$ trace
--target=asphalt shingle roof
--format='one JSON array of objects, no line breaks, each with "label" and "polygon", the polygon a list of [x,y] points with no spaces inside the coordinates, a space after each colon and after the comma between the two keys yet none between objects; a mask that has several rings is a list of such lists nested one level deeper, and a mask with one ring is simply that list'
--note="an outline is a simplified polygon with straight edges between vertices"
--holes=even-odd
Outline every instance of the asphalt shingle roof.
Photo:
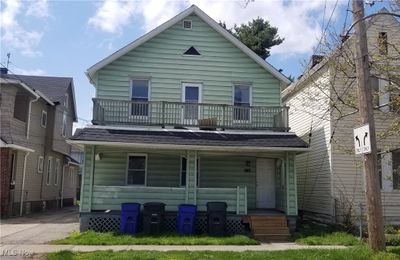
[{"label": "asphalt shingle roof", "polygon": [[71,84],[73,79],[70,77],[62,77],[40,76],[33,76],[10,74],[1,74],[1,78],[18,80],[21,81],[34,90],[38,90],[53,102],[57,102],[61,100],[66,92],[68,88]]},{"label": "asphalt shingle roof", "polygon": [[165,130],[155,131],[115,129],[93,128],[83,128],[76,131],[70,140],[91,141],[116,142],[150,144],[164,144],[187,145],[212,146],[240,146],[263,147],[279,147],[306,148],[309,146],[303,140],[294,134],[289,134],[285,133],[281,134],[277,133],[253,134],[248,134],[199,131],[175,130]]}]

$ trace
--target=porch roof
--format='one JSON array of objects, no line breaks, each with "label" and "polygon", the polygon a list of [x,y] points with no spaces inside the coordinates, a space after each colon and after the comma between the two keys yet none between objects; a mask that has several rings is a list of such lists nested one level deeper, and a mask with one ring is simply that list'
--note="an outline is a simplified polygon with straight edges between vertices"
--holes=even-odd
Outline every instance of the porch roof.
[{"label": "porch roof", "polygon": [[208,149],[218,150],[218,148],[230,149],[235,148],[243,150],[249,149],[262,150],[279,150],[283,151],[288,150],[304,151],[308,149],[308,144],[293,133],[278,133],[274,132],[256,133],[244,132],[246,133],[234,132],[208,131],[179,130],[177,129],[159,129],[155,130],[106,128],[88,127],[89,128],[78,129],[70,139],[70,143],[83,144],[117,145],[136,146],[144,145],[149,148],[152,147],[183,149]]}]

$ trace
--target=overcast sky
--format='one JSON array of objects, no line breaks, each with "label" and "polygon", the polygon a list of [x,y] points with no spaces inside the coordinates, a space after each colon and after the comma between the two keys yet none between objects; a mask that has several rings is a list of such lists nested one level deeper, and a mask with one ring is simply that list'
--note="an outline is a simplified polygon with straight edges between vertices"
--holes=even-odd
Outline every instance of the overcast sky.
[{"label": "overcast sky", "polygon": [[[78,126],[82,127],[91,117],[92,104],[91,99],[94,95],[94,90],[84,74],[87,68],[132,41],[194,4],[203,10],[216,21],[225,21],[229,28],[236,24],[245,23],[253,18],[262,17],[278,28],[278,35],[286,40],[280,45],[272,48],[271,56],[266,60],[277,68],[282,70],[285,75],[299,76],[304,71],[304,63],[314,51],[328,22],[340,32],[344,26],[347,12],[347,27],[351,21],[351,13],[347,11],[348,0],[307,0],[303,1],[275,0],[254,0],[245,5],[245,0],[204,0],[164,1],[160,0],[134,1],[109,0],[101,1],[38,0],[34,1],[20,0],[1,0],[0,26],[1,30],[1,65],[5,65],[7,61],[7,52],[11,53],[9,68],[12,73],[34,75],[69,76],[74,78],[78,115],[81,119]],[[372,7],[366,6],[366,12],[371,13],[387,5],[387,1],[379,1]]]}]

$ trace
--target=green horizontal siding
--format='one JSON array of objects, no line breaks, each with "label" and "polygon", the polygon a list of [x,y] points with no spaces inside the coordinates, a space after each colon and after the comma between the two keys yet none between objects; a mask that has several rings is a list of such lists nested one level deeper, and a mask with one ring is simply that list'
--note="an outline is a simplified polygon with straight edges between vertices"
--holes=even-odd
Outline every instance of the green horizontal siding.
[{"label": "green horizontal siding", "polygon": [[91,172],[93,160],[92,155],[94,147],[92,146],[85,146],[84,149],[84,167],[82,173],[81,197],[80,200],[80,211],[83,212],[87,212],[91,210],[90,206],[91,188]]},{"label": "green horizontal siding", "polygon": [[[151,100],[158,101],[181,101],[182,89],[182,82],[203,82],[203,103],[219,103],[232,104],[233,96],[232,82],[247,82],[252,84],[253,106],[280,105],[280,84],[278,80],[222,36],[196,16],[191,16],[187,18],[193,20],[193,30],[183,30],[181,21],[147,42],[101,69],[97,75],[97,97],[126,100],[130,98],[130,78],[135,77],[149,77],[151,81]],[[192,45],[203,55],[199,57],[189,57],[181,55]]]},{"label": "green horizontal siding", "polygon": [[[127,155],[131,153],[144,153],[142,152],[123,150],[113,150],[99,148],[97,152],[102,154],[101,160],[97,161],[95,165],[94,185],[113,186],[124,186],[126,183]],[[180,183],[180,154],[175,154],[167,155],[169,154],[145,153],[148,157],[147,170],[147,186],[168,187],[179,187]]]},{"label": "green horizontal siding", "polygon": [[228,207],[228,211],[232,212],[236,212],[237,200],[237,193],[236,189],[220,189],[202,188],[198,188],[197,191],[197,206],[198,210],[202,211],[206,211],[206,204],[207,202],[216,201],[222,201],[227,203]]},{"label": "green horizontal siding", "polygon": [[[200,162],[200,187],[219,188],[235,188],[238,186],[247,186],[248,209],[252,209],[256,208],[256,158],[254,157],[217,156],[209,157],[201,157]],[[250,166],[247,166],[247,162],[250,162]]]},{"label": "green horizontal siding", "polygon": [[172,211],[176,210],[178,205],[185,202],[185,188],[164,188],[156,187],[158,188],[140,187],[142,188],[128,186],[124,187],[100,186],[94,186],[93,191],[93,195],[92,210],[120,210],[121,203],[128,202],[144,203],[149,202],[162,202],[166,204],[166,210],[170,210]]},{"label": "green horizontal siding", "polygon": [[287,213],[288,215],[297,216],[298,212],[297,205],[297,192],[296,185],[295,164],[295,153],[288,153],[287,160],[287,191]]}]

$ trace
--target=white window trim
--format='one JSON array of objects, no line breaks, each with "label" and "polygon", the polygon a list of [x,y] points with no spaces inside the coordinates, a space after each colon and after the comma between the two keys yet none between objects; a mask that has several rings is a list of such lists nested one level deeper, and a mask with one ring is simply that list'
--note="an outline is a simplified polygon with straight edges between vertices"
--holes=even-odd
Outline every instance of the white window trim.
[{"label": "white window trim", "polygon": [[[189,19],[186,19],[182,21],[182,28],[185,30],[192,30],[193,22],[193,21]],[[190,28],[187,28],[184,26],[185,22],[190,22]]]},{"label": "white window trim", "polygon": [[250,87],[249,88],[249,99],[250,107],[249,116],[249,120],[235,120],[234,117],[234,108],[232,111],[232,120],[235,125],[235,123],[240,124],[247,124],[251,122],[252,121],[252,117],[251,108],[253,105],[253,87],[251,83],[241,82],[233,82],[232,91],[232,106],[236,105],[235,104],[235,86],[240,86],[238,85]]},{"label": "white window trim", "polygon": [[[147,181],[148,165],[148,154],[142,153],[128,153],[127,155],[126,166],[125,183],[126,186],[142,186],[146,187],[147,185]],[[145,175],[144,184],[128,184],[128,179],[129,161],[129,157],[132,156],[140,156],[145,157]]]},{"label": "white window trim", "polygon": [[53,161],[51,156],[49,156],[47,161],[46,170],[46,185],[50,185],[51,181],[51,177],[52,165],[52,161]]},{"label": "white window trim", "polygon": [[[188,162],[186,160],[186,185],[182,185],[182,161],[185,157],[185,160],[187,157],[183,155],[181,155],[180,158],[180,173],[179,171],[180,178],[179,187],[186,187],[187,183],[188,166]],[[196,175],[196,186],[197,188],[200,187],[200,157],[197,157],[197,162],[196,160],[197,165],[196,165],[197,170]]]},{"label": "white window trim", "polygon": [[[198,104],[200,104],[202,103],[203,95],[203,87],[202,83],[190,82],[182,82],[182,103],[185,103],[185,101],[186,87],[196,87],[199,89],[199,93]],[[191,123],[195,123],[192,121],[194,120],[190,121],[191,119],[185,119],[184,116],[184,109],[183,107],[181,116],[182,120],[182,123],[187,120]],[[198,119],[193,119],[196,121],[199,119],[202,119],[200,118],[201,112],[201,108],[199,105],[198,114]]]},{"label": "white window trim", "polygon": [[[39,156],[38,159],[38,164],[37,169],[38,173],[43,173],[44,171],[44,156]],[[40,171],[40,166],[42,166],[42,168]]]},{"label": "white window trim", "polygon": [[[129,101],[132,101],[132,84],[134,80],[146,80],[148,83],[148,102],[152,101],[151,100],[151,78],[147,77],[134,77],[130,78],[130,92]],[[149,115],[151,112],[151,106],[149,103],[148,114],[147,116],[133,115],[132,114],[132,107],[133,106],[129,105],[129,118],[136,119],[141,119],[145,120],[148,119]]]},{"label": "white window trim", "polygon": [[[46,128],[47,126],[48,117],[47,116],[47,111],[43,110],[42,111],[42,112],[40,124],[42,128]],[[46,119],[45,121],[45,123],[43,126],[43,120],[44,114]]]},{"label": "white window trim", "polygon": [[57,186],[58,186],[59,178],[59,173],[60,163],[60,159],[56,158],[54,170],[54,185]]},{"label": "white window trim", "polygon": [[[62,136],[65,137],[66,137],[67,133],[67,117],[66,119],[67,115],[65,111],[63,112],[62,125]],[[65,125],[64,127],[64,123],[65,121]]]}]

